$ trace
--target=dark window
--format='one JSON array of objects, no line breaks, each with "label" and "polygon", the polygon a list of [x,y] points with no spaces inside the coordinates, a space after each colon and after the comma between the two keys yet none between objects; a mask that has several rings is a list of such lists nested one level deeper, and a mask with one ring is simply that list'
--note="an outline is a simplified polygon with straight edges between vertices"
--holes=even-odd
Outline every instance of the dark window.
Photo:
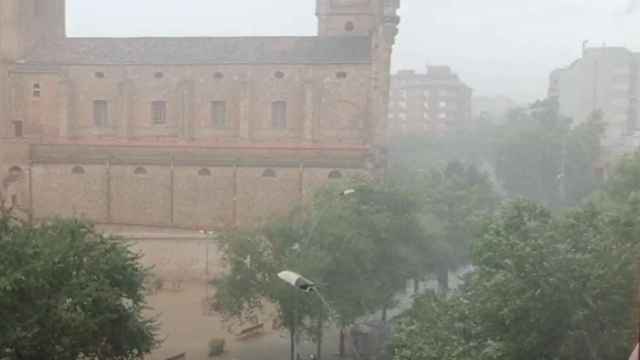
[{"label": "dark window", "polygon": [[214,75],[214,78],[218,80],[222,79],[224,78],[224,74],[220,72],[216,72]]},{"label": "dark window", "polygon": [[347,73],[345,72],[337,72],[336,75],[337,78],[340,79],[346,79],[347,77]]},{"label": "dark window", "polygon": [[154,75],[154,76],[156,79],[160,79],[164,77],[164,74],[161,72],[156,72]]},{"label": "dark window", "polygon": [[349,32],[353,32],[355,30],[355,26],[353,22],[352,21],[348,21],[345,25],[345,31]]},{"label": "dark window", "polygon": [[104,100],[94,100],[94,123],[96,127],[100,128],[104,128],[109,127],[109,109],[108,102]]},{"label": "dark window", "polygon": [[203,168],[199,170],[198,175],[201,176],[211,176],[211,172],[210,170],[206,168]]},{"label": "dark window", "polygon": [[287,103],[284,101],[276,101],[272,103],[272,128],[277,129],[287,129]]},{"label": "dark window", "polygon": [[164,101],[153,101],[151,105],[152,123],[157,125],[161,125],[166,124],[167,120],[167,103]]},{"label": "dark window", "polygon": [[219,129],[223,129],[227,128],[226,102],[222,101],[212,101],[211,104],[211,120],[213,127]]},{"label": "dark window", "polygon": [[40,98],[41,96],[41,87],[39,83],[34,83],[33,86],[33,91],[32,93],[34,98]]},{"label": "dark window", "polygon": [[135,167],[134,174],[137,175],[146,175],[148,173],[146,169],[143,167],[137,167],[136,169]]},{"label": "dark window", "polygon": [[278,71],[274,73],[274,77],[278,79],[283,79],[285,76],[284,72],[280,71]]},{"label": "dark window", "polygon": [[269,178],[273,178],[277,177],[277,176],[276,172],[272,169],[267,169],[263,171],[262,177]]},{"label": "dark window", "polygon": [[95,78],[102,79],[106,76],[105,75],[103,72],[96,72],[94,75]]},{"label": "dark window", "polygon": [[13,122],[14,130],[14,136],[19,138],[24,136],[23,131],[23,122],[21,121],[15,121]]},{"label": "dark window", "polygon": [[77,175],[81,175],[85,174],[85,169],[81,166],[74,166],[72,169],[72,174]]},{"label": "dark window", "polygon": [[332,171],[331,171],[328,176],[329,179],[339,179],[343,177],[342,173],[340,171],[336,170]]}]

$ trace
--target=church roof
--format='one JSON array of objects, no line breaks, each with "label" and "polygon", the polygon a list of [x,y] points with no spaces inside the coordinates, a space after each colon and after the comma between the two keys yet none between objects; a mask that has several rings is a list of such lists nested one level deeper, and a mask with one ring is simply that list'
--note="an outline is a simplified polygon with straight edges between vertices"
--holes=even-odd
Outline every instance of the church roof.
[{"label": "church roof", "polygon": [[20,63],[43,65],[201,65],[224,64],[349,64],[370,62],[370,41],[368,37],[243,37],[239,38],[223,37],[165,38],[69,38],[39,46],[23,59]]}]

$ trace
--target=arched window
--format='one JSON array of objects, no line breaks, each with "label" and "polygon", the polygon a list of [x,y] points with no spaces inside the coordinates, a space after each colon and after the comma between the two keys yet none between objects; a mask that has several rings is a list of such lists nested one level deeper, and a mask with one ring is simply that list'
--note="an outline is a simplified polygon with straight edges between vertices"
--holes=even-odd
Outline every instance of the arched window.
[{"label": "arched window", "polygon": [[353,32],[355,29],[355,24],[351,21],[349,21],[345,23],[345,27],[344,28],[346,32]]},{"label": "arched window", "polygon": [[135,168],[134,173],[136,175],[144,175],[148,174],[146,168],[140,166],[140,167]]},{"label": "arched window", "polygon": [[348,75],[347,74],[346,72],[342,71],[341,72],[337,72],[336,74],[336,78],[341,79],[346,79]]},{"label": "arched window", "polygon": [[22,168],[21,168],[18,166],[13,166],[9,169],[9,173],[12,175],[21,175],[23,172]]},{"label": "arched window", "polygon": [[280,71],[278,71],[274,73],[274,77],[278,79],[283,79],[285,76],[284,72]]},{"label": "arched window", "polygon": [[203,168],[199,170],[198,173],[199,176],[211,176],[211,172],[210,170],[206,168]]},{"label": "arched window", "polygon": [[94,75],[95,78],[101,79],[105,78],[105,76],[104,72],[95,72]]},{"label": "arched window", "polygon": [[330,172],[328,176],[329,179],[341,179],[343,176],[341,172],[337,170],[334,170]]},{"label": "arched window", "polygon": [[221,72],[216,72],[213,77],[215,78],[213,79],[220,80],[224,78],[224,74]]},{"label": "arched window", "polygon": [[85,174],[85,169],[81,166],[74,166],[72,169],[72,174],[77,175],[81,175]]},{"label": "arched window", "polygon": [[155,74],[154,72],[154,77],[157,79],[162,79],[164,77],[164,73],[160,72],[156,72]]},{"label": "arched window", "polygon": [[277,177],[275,170],[271,169],[265,169],[262,175],[262,177],[269,178],[273,178]]}]

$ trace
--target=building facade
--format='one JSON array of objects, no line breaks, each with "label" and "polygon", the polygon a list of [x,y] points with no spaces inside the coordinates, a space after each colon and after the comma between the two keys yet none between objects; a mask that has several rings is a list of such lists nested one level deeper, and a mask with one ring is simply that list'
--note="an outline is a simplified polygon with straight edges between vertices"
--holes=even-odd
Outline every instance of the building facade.
[{"label": "building facade", "polygon": [[606,158],[614,158],[637,149],[640,144],[640,123],[638,103],[640,80],[640,54],[632,52],[624,48],[610,47],[584,48],[583,56],[568,67],[556,70],[550,75],[549,96],[558,99],[560,113],[572,119],[574,126],[585,121],[596,111],[601,112],[606,126],[606,133],[603,140],[603,145],[606,152]]},{"label": "building facade", "polygon": [[456,74],[447,66],[429,66],[426,73],[421,74],[411,70],[400,71],[392,77],[391,93],[388,116],[389,132],[390,136],[400,136],[410,134],[433,134],[440,135],[455,127],[468,125],[472,119],[471,108],[472,89],[462,82]]},{"label": "building facade", "polygon": [[375,173],[383,168],[391,52],[398,29],[398,0],[317,0],[318,36],[306,37],[174,38],[68,38],[65,33],[65,0],[4,0],[0,2],[0,159],[1,199],[34,219],[75,216],[103,224],[206,228],[251,224],[274,213],[284,212],[327,182],[351,175]]}]

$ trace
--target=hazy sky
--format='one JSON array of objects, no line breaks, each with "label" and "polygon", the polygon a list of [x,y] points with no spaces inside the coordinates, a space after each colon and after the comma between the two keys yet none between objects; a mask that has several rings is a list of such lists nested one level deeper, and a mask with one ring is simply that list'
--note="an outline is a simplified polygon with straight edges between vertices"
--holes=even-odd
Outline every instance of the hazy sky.
[{"label": "hazy sky", "polygon": [[[548,74],[554,68],[568,64],[579,56],[582,40],[591,40],[591,45],[623,45],[640,52],[640,8],[629,14],[633,0],[402,0],[402,23],[394,57],[394,70],[408,68],[422,71],[426,64],[449,64],[480,95],[508,95],[522,102],[545,96]],[[315,0],[67,0],[69,5],[68,31],[70,36],[173,36],[314,35],[316,30]]]}]

